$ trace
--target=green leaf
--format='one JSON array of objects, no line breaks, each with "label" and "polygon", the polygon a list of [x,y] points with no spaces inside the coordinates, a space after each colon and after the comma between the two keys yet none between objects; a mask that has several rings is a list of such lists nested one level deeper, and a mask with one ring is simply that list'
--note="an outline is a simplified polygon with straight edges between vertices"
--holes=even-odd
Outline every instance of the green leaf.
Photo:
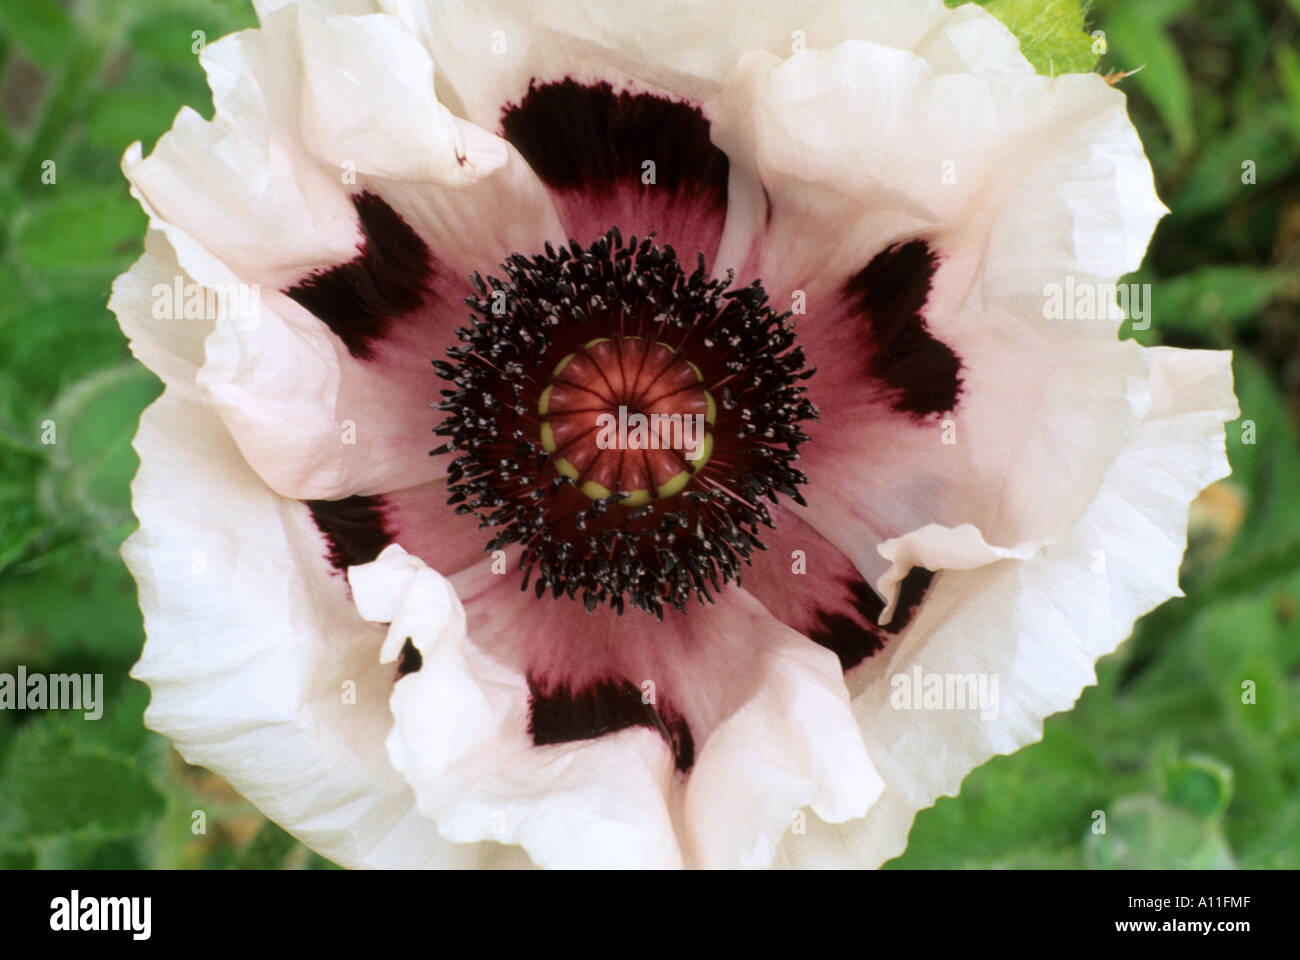
[{"label": "green leaf", "polygon": [[51,521],[92,531],[112,554],[135,523],[130,508],[129,484],[138,462],[131,445],[141,411],[157,396],[161,388],[151,373],[138,364],[128,364],[107,368],[81,381],[63,393],[50,410],[46,422],[52,425],[56,442],[48,445],[48,469],[42,476],[39,491],[42,507]]},{"label": "green leaf", "polygon": [[159,137],[169,129],[182,101],[172,89],[147,90],[118,90],[111,96],[100,98],[88,117],[87,134],[91,142],[120,156],[131,143],[140,140],[146,155]]},{"label": "green leaf", "polygon": [[84,740],[75,725],[93,723],[78,716],[74,720],[48,715],[27,723],[20,731],[4,763],[5,792],[0,802],[0,822],[9,834],[37,838],[73,834],[116,836],[143,830],[161,815],[165,800],[133,758]]},{"label": "green leaf", "polygon": [[1076,842],[1082,826],[1104,798],[1105,774],[1090,743],[1058,724],[1047,727],[1042,741],[1008,757],[997,757],[968,776],[958,798],[941,798],[933,808],[920,812],[911,832],[907,851],[888,865],[894,868],[943,868],[988,867],[1022,850],[1055,851]]},{"label": "green leaf", "polygon": [[1089,72],[1095,68],[1100,55],[1094,52],[1094,39],[1084,31],[1084,16],[1079,0],[990,0],[985,8],[1006,25],[1020,41],[1021,52],[1040,74],[1055,75],[1072,72]]},{"label": "green leaf", "polygon": [[177,10],[161,10],[136,25],[131,32],[129,40],[134,52],[162,63],[174,65],[195,63],[196,55],[193,49],[196,39],[193,35],[195,31],[203,30],[205,44],[210,39],[216,39],[216,35],[209,32],[210,23],[197,23],[193,12]]},{"label": "green leaf", "polygon": [[1190,152],[1196,140],[1192,114],[1191,82],[1179,52],[1159,21],[1146,14],[1138,5],[1126,4],[1112,11],[1105,21],[1105,32],[1111,47],[1112,57],[1126,70],[1142,69],[1131,78],[1153,104],[1169,131],[1179,152],[1184,154]]},{"label": "green leaf", "polygon": [[1164,803],[1154,796],[1138,795],[1121,799],[1107,811],[1106,834],[1087,833],[1084,847],[1085,863],[1093,869],[1231,869],[1234,865],[1232,855],[1217,820],[1203,818],[1182,809]]},{"label": "green leaf", "polygon": [[1227,722],[1238,724],[1246,734],[1271,734],[1277,730],[1286,696],[1281,652],[1285,636],[1271,597],[1265,596],[1245,597],[1219,603],[1198,618],[1194,627],[1194,654],[1208,683],[1221,705],[1221,714]]},{"label": "green leaf", "polygon": [[241,869],[275,869],[281,867],[292,853],[300,846],[297,840],[271,821],[266,821],[244,851],[238,857],[234,867]]},{"label": "green leaf", "polygon": [[0,845],[0,870],[35,870],[38,864],[36,852],[31,846],[14,845],[6,847]]},{"label": "green leaf", "polygon": [[1208,336],[1227,346],[1232,344],[1231,336],[1217,336],[1217,328],[1244,325],[1257,319],[1260,312],[1277,296],[1287,290],[1293,282],[1285,272],[1252,265],[1225,265],[1205,267],[1171,278],[1150,278],[1139,275],[1129,278],[1134,282],[1151,284],[1150,325],[1147,339],[1141,336],[1142,331],[1132,331],[1133,320],[1126,321],[1125,327],[1145,343],[1186,334]]},{"label": "green leaf", "polygon": [[108,659],[125,669],[139,654],[143,637],[135,584],[119,558],[106,556],[81,544],[73,543],[41,554],[0,574],[0,605],[9,619],[9,629],[21,635],[2,637],[7,648],[27,637],[30,644],[57,656],[90,654]]},{"label": "green leaf", "polygon": [[1300,798],[1291,797],[1282,803],[1270,808],[1261,829],[1242,853],[1240,865],[1244,868],[1257,869],[1300,870],[1300,811]]},{"label": "green leaf", "polygon": [[[0,400],[10,399],[11,423],[26,443],[40,447],[41,454],[50,451],[40,443],[42,426],[59,394],[104,369],[128,363],[130,355],[114,316],[105,308],[112,276],[91,272],[50,278],[54,288],[49,295],[34,295],[24,299],[22,315],[0,323],[0,349],[6,357],[16,392],[0,394]],[[76,343],[76,350],[66,350],[67,343]]]},{"label": "green leaf", "polygon": [[130,505],[130,482],[138,462],[130,445],[142,411],[158,396],[161,388],[154,376],[137,363],[109,368],[78,382],[63,394],[48,413],[58,442],[49,446],[49,469],[45,491],[54,499],[44,504],[51,514],[80,516],[108,535],[116,547],[121,529],[133,527]]},{"label": "green leaf", "polygon": [[[1287,133],[1289,119],[1283,103],[1266,104],[1242,119],[1239,125],[1205,143],[1193,162],[1190,170],[1170,199],[1169,206],[1180,220],[1203,215],[1242,202],[1268,185],[1285,180],[1296,165],[1295,152]],[[1256,182],[1252,184],[1243,182],[1246,161],[1251,164]]]},{"label": "green leaf", "polygon": [[74,37],[74,25],[62,5],[55,0],[0,0],[0,27],[35,61],[43,67],[52,67],[61,62]]},{"label": "green leaf", "polygon": [[16,246],[19,256],[33,267],[52,272],[73,269],[99,268],[113,271],[124,269],[142,250],[146,217],[127,192],[125,185],[103,188],[62,187],[56,184],[45,187],[46,201],[24,212],[16,226]]},{"label": "green leaf", "polygon": [[1232,793],[1232,770],[1215,759],[1201,755],[1194,755],[1183,758],[1169,758],[1162,771],[1164,779],[1164,800],[1172,805],[1189,811],[1203,818],[1216,817],[1227,809]]},{"label": "green leaf", "polygon": [[1296,142],[1300,144],[1300,56],[1291,47],[1279,45],[1276,51],[1276,58],[1281,84],[1289,106],[1292,134]]},{"label": "green leaf", "polygon": [[[1300,448],[1293,423],[1269,374],[1245,351],[1233,354],[1234,386],[1241,411],[1240,419],[1226,426],[1227,450],[1233,470],[1232,481],[1248,492],[1249,511],[1235,539],[1232,553],[1225,561],[1222,576],[1231,576],[1234,568],[1279,546],[1291,545],[1300,534]],[[1276,575],[1294,568],[1290,564],[1255,570],[1241,584],[1247,588],[1258,583],[1258,577],[1271,571]],[[1286,562],[1291,552],[1284,550],[1278,557],[1278,563]]]}]

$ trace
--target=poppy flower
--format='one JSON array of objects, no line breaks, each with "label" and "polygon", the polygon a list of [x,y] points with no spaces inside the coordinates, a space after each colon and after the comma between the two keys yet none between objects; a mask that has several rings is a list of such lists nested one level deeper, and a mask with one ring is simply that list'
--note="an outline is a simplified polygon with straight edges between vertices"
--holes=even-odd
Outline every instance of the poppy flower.
[{"label": "poppy flower", "polygon": [[141,420],[133,501],[141,525],[123,549],[138,585],[148,641],[134,674],[153,689],[146,721],[312,848],[348,867],[877,865],[902,851],[913,817],[985,760],[1039,739],[1044,716],[1069,708],[1138,617],[1177,592],[1189,502],[1227,469],[1222,424],[1236,415],[1228,356],[1120,341],[1115,283],[1138,266],[1163,207],[1121,94],[1096,75],[1037,76],[1008,30],[978,7],[919,2],[361,2],[261,3],[261,27],[214,42],[201,57],[215,97],[212,121],[186,109],[148,157],[132,146],[123,167],[151,222],[144,256],[116,283],[112,304],[136,354],[167,386]]}]

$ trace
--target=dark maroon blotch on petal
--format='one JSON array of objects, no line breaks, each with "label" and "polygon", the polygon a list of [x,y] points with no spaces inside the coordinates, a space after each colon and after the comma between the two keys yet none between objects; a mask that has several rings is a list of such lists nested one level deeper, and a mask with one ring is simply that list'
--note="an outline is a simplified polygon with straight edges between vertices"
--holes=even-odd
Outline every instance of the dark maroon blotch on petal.
[{"label": "dark maroon blotch on petal", "polygon": [[349,566],[372,562],[384,548],[393,542],[394,538],[386,523],[383,498],[379,496],[362,496],[358,495],[339,500],[312,500],[304,501],[311,512],[314,522],[329,544],[327,558],[336,569],[344,572]]},{"label": "dark maroon blotch on petal", "polygon": [[850,606],[859,613],[858,617],[842,612],[819,609],[816,613],[817,626],[807,633],[810,639],[835,653],[840,661],[842,669],[846,671],[883,649],[887,638],[883,630],[874,624],[873,619],[865,611],[874,604],[879,606],[879,599],[873,590],[863,582],[845,581],[843,585],[851,597]]},{"label": "dark maroon blotch on petal", "polygon": [[961,361],[951,348],[931,335],[922,315],[937,265],[937,257],[924,240],[915,240],[889,247],[875,257],[845,284],[844,294],[864,326],[867,338],[868,374],[889,387],[893,394],[892,406],[896,411],[922,417],[954,409],[961,389]]},{"label": "dark maroon blotch on petal", "polygon": [[358,359],[373,358],[372,341],[383,338],[394,320],[418,307],[429,292],[434,272],[433,257],[423,240],[397,212],[376,195],[365,191],[353,197],[362,236],[358,255],[349,262],[315,273],[283,292],[325,323]]},{"label": "dark maroon blotch on petal", "polygon": [[694,765],[693,738],[686,720],[660,705],[643,703],[642,691],[628,680],[604,680],[575,691],[563,686],[546,690],[530,675],[530,713],[529,732],[536,746],[590,739],[634,726],[642,726],[659,731],[673,750],[676,769],[686,771]]},{"label": "dark maroon blotch on petal", "polygon": [[400,654],[397,670],[398,679],[413,672],[417,672],[421,669],[423,660],[421,652],[414,646],[412,639],[407,637]]},{"label": "dark maroon blotch on petal", "polygon": [[898,633],[910,624],[935,577],[935,572],[921,567],[912,567],[900,582],[898,599],[893,616],[886,628],[890,633]]},{"label": "dark maroon blotch on petal", "polygon": [[[819,609],[816,613],[816,626],[808,631],[808,638],[837,654],[843,670],[847,671],[881,650],[892,634],[897,634],[910,623],[934,576],[933,572],[914,566],[901,582],[898,602],[890,622],[882,626],[880,619],[884,609],[884,601],[869,584],[859,578],[841,582],[846,592],[844,607],[835,610]],[[847,612],[850,607],[856,616]]]},{"label": "dark maroon blotch on petal", "polygon": [[582,84],[568,77],[562,81],[539,84],[534,81],[520,103],[505,106],[502,118],[503,137],[515,146],[542,180],[553,189],[609,192],[619,186],[642,185],[643,162],[654,161],[656,180],[647,190],[684,192],[696,195],[697,201],[725,209],[729,166],[726,155],[710,141],[710,123],[696,106],[648,93],[615,92],[609,83]]}]

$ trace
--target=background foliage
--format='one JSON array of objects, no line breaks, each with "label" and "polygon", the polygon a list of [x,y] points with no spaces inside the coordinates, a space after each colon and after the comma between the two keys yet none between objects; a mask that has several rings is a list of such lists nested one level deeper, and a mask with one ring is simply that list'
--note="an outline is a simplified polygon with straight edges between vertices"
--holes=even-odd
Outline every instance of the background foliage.
[{"label": "background foliage", "polygon": [[[1153,284],[1152,326],[1130,334],[1145,342],[1233,349],[1243,417],[1255,424],[1255,444],[1244,442],[1240,424],[1227,430],[1234,475],[1199,500],[1182,581],[1187,595],[1144,618],[1132,639],[1098,666],[1099,681],[1072,712],[1049,719],[1042,742],[976,770],[960,792],[919,815],[907,853],[891,865],[914,867],[1300,866],[1300,445],[1300,322],[1300,58],[1296,46],[1299,0],[1100,0],[1081,12],[1077,0],[989,0],[985,5],[1016,31],[1039,72],[1143,70],[1120,81],[1156,171],[1159,193],[1174,213],[1163,221],[1137,281]],[[146,219],[128,196],[118,165],[126,145],[140,138],[147,153],[184,103],[210,114],[210,98],[191,46],[195,29],[212,39],[256,22],[246,0],[0,0],[0,672],[104,672],[107,706],[97,723],[69,714],[0,711],[0,867],[318,867],[328,865],[264,819],[215,775],[186,764],[141,722],[148,690],[126,676],[143,643],[135,589],[116,552],[133,525],[128,486],[137,464],[130,444],[140,411],[160,392],[155,378],[131,359],[106,303],[112,279],[139,255]],[[191,811],[207,812],[207,834],[191,834]],[[41,445],[41,423],[56,422],[59,443]],[[1257,683],[1258,703],[1240,703],[1244,679]],[[1107,835],[1091,833],[1095,810],[1106,811]],[[57,163],[57,183],[41,183],[45,160]],[[1256,183],[1241,182],[1246,160],[1255,163]]]}]

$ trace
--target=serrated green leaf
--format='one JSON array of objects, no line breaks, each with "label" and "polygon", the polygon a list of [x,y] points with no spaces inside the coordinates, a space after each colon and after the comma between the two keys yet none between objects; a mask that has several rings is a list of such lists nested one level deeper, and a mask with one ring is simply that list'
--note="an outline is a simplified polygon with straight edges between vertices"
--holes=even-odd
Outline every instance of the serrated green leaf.
[{"label": "serrated green leaf", "polygon": [[73,726],[46,715],[24,725],[4,762],[5,791],[0,801],[0,821],[10,834],[36,838],[75,834],[118,836],[145,829],[161,815],[165,802],[145,771],[131,758],[98,745],[84,743],[75,735]]},{"label": "serrated green leaf", "polygon": [[991,0],[984,7],[1012,31],[1020,41],[1021,51],[1040,74],[1055,75],[1074,72],[1089,72],[1096,67],[1100,55],[1094,51],[1095,40],[1084,31],[1084,17],[1079,0]]},{"label": "serrated green leaf", "polygon": [[890,868],[944,868],[987,867],[1021,849],[1032,847],[1053,850],[1075,843],[1082,825],[1104,797],[1104,775],[1092,745],[1059,725],[1047,728],[1043,740],[1009,757],[997,757],[968,776],[958,798],[941,798],[934,807],[919,814],[910,835],[907,852],[889,863]]},{"label": "serrated green leaf", "polygon": [[141,411],[159,394],[160,386],[149,372],[135,363],[105,369],[73,385],[61,395],[42,421],[48,430],[47,467],[40,477],[37,488],[40,505],[52,526],[70,527],[92,535],[111,556],[135,523],[130,509],[129,484],[138,462],[131,445]]},{"label": "serrated green leaf", "polygon": [[[0,607],[10,619],[10,629],[19,630],[52,656],[92,654],[110,660],[124,669],[139,655],[143,632],[134,583],[118,557],[107,557],[99,550],[73,543],[49,550],[0,574]],[[15,645],[15,638],[5,637],[7,648]]]}]

